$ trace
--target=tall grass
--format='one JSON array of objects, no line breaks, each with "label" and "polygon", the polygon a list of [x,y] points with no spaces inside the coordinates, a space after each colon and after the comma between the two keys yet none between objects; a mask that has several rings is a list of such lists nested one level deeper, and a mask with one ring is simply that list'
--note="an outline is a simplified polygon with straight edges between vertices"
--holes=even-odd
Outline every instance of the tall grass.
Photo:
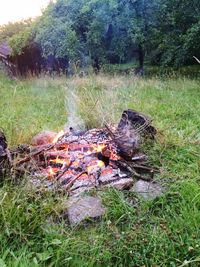
[{"label": "tall grass", "polygon": [[[113,190],[108,190],[104,192],[92,192],[92,194],[100,194],[107,209],[106,214],[101,222],[97,222],[86,226],[82,225],[73,228],[68,226],[60,217],[60,212],[65,211],[67,197],[59,192],[37,192],[27,187],[25,180],[17,186],[5,181],[0,190],[0,266],[139,266],[200,266],[200,233],[199,228],[200,220],[199,151],[200,137],[199,131],[200,127],[200,81],[186,78],[148,78],[144,79],[119,76],[111,76],[102,75],[79,79],[53,78],[43,77],[36,79],[10,81],[1,75],[0,82],[0,106],[1,110],[0,127],[4,129],[10,146],[22,143],[30,143],[33,136],[44,129],[57,131],[63,128],[70,114],[69,101],[71,87],[75,89],[73,98],[77,107],[77,114],[83,118],[86,128],[95,127],[101,127],[106,122],[118,123],[123,109],[132,108],[151,116],[158,131],[157,139],[154,145],[150,144],[144,147],[152,164],[159,167],[162,172],[155,178],[166,184],[167,190],[164,196],[147,202],[130,192],[120,192]],[[137,205],[131,205],[128,200],[137,198]]]}]

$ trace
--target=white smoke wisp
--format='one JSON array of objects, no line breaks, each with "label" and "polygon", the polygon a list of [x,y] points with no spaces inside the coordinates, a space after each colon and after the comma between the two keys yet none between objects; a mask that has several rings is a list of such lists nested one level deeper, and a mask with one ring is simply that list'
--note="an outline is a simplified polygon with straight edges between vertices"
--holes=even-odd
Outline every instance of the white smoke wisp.
[{"label": "white smoke wisp", "polygon": [[79,98],[77,93],[76,86],[75,86],[72,81],[71,83],[69,83],[66,89],[67,89],[67,93],[66,97],[65,102],[67,113],[67,122],[65,125],[65,130],[67,131],[71,126],[73,129],[80,130],[84,130],[85,128],[85,124],[83,120],[79,114],[78,113],[78,108],[80,99]]}]

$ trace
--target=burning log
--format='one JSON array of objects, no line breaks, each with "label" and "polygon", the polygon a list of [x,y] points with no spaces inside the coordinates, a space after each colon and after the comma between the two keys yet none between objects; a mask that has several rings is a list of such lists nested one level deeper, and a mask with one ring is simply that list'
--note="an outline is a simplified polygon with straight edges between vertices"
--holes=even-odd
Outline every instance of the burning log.
[{"label": "burning log", "polygon": [[108,125],[105,125],[108,132],[112,139],[115,143],[117,146],[119,155],[123,158],[127,160],[130,160],[133,156],[135,154],[138,152],[139,144],[139,137],[136,131],[127,127],[127,126],[121,129],[118,129],[114,132],[112,132]]},{"label": "burning log", "polygon": [[152,121],[150,118],[145,115],[134,110],[128,109],[123,112],[121,119],[118,125],[118,131],[120,131],[124,129],[129,129],[129,131],[133,131],[133,130],[139,134],[145,137],[149,137],[153,139],[154,139],[157,132],[155,128],[151,125]]},{"label": "burning log", "polygon": [[106,128],[113,141],[115,142],[118,148],[118,152],[122,158],[129,161],[133,159],[136,154],[138,153],[141,142],[141,137],[145,137],[145,138],[149,137],[154,139],[156,134],[156,130],[151,124],[152,120],[148,117],[140,113],[130,109],[128,109],[123,112],[122,116],[117,128],[114,132],[110,129],[108,125],[105,125]]}]

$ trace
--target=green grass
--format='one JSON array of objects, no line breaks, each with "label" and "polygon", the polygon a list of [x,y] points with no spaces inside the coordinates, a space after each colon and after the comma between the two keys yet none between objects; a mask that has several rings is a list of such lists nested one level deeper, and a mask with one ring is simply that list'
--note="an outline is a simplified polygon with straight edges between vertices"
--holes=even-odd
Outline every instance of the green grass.
[{"label": "green grass", "polygon": [[118,122],[123,109],[132,108],[149,115],[154,119],[154,124],[158,130],[157,143],[146,145],[144,148],[154,166],[160,167],[161,172],[156,178],[164,183],[167,188],[165,195],[152,201],[147,202],[139,197],[139,205],[133,206],[129,204],[128,199],[137,197],[134,193],[109,190],[102,192],[92,192],[92,194],[100,194],[107,209],[106,214],[100,222],[92,223],[88,226],[82,225],[72,228],[65,224],[60,218],[60,212],[65,210],[67,197],[57,192],[39,193],[27,188],[25,180],[17,186],[5,181],[0,190],[0,266],[128,266],[148,267],[165,266],[200,266],[200,187],[199,182],[200,152],[199,148],[200,140],[200,81],[183,77],[179,78],[148,78],[144,79],[127,77],[102,75],[82,79],[48,78],[32,79],[21,81],[15,80],[11,81],[3,76],[0,77],[0,106],[1,110],[0,125],[4,130],[11,146],[21,143],[30,143],[32,137],[43,129],[58,130],[62,129],[73,111],[69,103],[74,100],[77,107],[77,114],[83,118],[86,127],[100,127],[106,122]]}]

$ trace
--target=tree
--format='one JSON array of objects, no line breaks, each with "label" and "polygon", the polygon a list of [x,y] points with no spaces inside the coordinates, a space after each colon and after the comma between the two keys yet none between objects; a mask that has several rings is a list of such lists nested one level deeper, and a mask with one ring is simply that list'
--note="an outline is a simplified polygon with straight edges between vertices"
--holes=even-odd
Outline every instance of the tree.
[{"label": "tree", "polygon": [[196,54],[197,57],[199,55],[200,41],[200,37],[199,33],[200,29],[200,0],[193,0],[189,1],[185,0],[159,0],[159,8],[155,14],[156,26],[153,32],[153,45],[152,62],[166,66],[166,65],[175,66],[180,66],[184,64],[190,64],[194,62],[192,56]]},{"label": "tree", "polygon": [[25,31],[31,27],[33,23],[33,21],[32,19],[28,19],[19,22],[11,23],[11,22],[5,25],[0,26],[0,43],[6,42],[10,41],[8,40],[15,35],[22,33],[24,31]]},{"label": "tree", "polygon": [[134,58],[138,58],[138,72],[143,73],[144,60],[150,59],[152,63],[165,66],[180,66],[184,64],[190,64],[195,62],[193,56],[199,57],[200,45],[200,0],[106,0],[102,1],[96,0],[57,0],[55,3],[51,2],[43,13],[41,17],[34,21],[29,20],[0,27],[0,42],[7,41],[11,46],[14,54],[19,55],[23,53],[26,48],[34,46],[39,48],[44,58],[50,58],[59,61],[74,61],[79,60],[83,62],[85,58],[90,57],[96,72],[99,71],[101,64],[108,63],[122,63],[130,61]]},{"label": "tree", "polygon": [[146,45],[149,41],[149,31],[152,21],[154,0],[134,0],[127,1],[123,0],[106,0],[102,2],[95,0],[80,0],[76,1],[68,0],[58,0],[55,4],[51,3],[47,10],[43,15],[36,32],[36,40],[41,46],[45,55],[52,54],[56,56],[66,56],[73,58],[82,54],[90,55],[94,63],[95,68],[99,68],[100,63],[109,62],[113,63],[126,62],[136,53],[138,54],[139,64],[140,68],[143,68]]},{"label": "tree", "polygon": [[32,29],[31,27],[28,27],[18,33],[16,33],[11,37],[9,38],[8,42],[10,46],[12,49],[12,54],[13,56],[17,55],[21,55],[23,53],[23,49],[29,46],[33,42]]},{"label": "tree", "polygon": [[35,41],[41,46],[44,57],[53,56],[57,57],[58,58],[74,58],[76,57],[77,49],[77,40],[75,31],[73,30],[68,22],[62,22],[62,20],[58,18],[56,18],[46,17],[43,21],[38,24],[35,36]]}]

